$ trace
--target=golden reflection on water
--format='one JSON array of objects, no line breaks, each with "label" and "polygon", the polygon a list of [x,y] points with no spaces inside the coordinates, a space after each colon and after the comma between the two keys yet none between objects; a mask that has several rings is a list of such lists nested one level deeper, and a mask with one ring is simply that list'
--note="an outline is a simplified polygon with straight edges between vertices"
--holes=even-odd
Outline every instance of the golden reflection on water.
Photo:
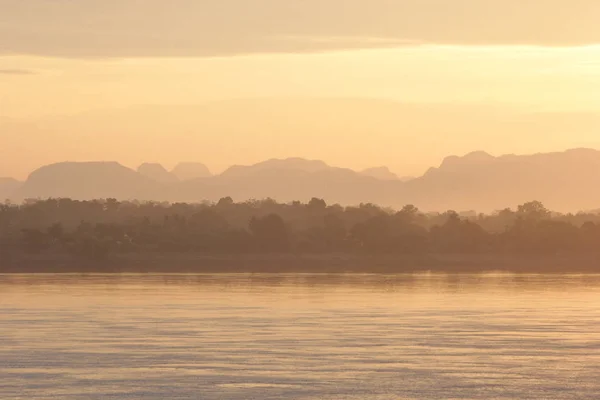
[{"label": "golden reflection on water", "polygon": [[122,398],[281,399],[328,399],[469,398],[476,399],[593,398],[600,390],[596,377],[600,372],[600,275],[516,275],[508,274],[452,275],[425,274],[413,275],[236,275],[0,275],[0,398],[118,399]]}]

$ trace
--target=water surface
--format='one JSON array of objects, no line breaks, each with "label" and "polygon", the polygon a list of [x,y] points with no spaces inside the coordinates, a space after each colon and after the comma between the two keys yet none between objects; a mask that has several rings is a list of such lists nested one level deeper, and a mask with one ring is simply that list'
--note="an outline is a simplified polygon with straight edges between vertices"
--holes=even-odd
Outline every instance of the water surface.
[{"label": "water surface", "polygon": [[0,275],[0,399],[376,399],[596,399],[600,390],[600,275],[488,275],[119,275]]}]

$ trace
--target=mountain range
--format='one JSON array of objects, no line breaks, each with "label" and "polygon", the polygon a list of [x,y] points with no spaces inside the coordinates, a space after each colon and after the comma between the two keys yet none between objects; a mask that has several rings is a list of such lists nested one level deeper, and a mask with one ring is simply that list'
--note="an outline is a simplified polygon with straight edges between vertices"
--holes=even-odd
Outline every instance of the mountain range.
[{"label": "mountain range", "polygon": [[[600,112],[555,112],[513,108],[499,104],[420,104],[368,98],[284,98],[279,97],[215,101],[192,105],[142,105],[123,108],[98,109],[74,114],[33,117],[0,117],[0,175],[25,180],[29,173],[40,166],[62,161],[118,160],[128,166],[137,166],[145,162],[158,160],[170,166],[183,161],[200,161],[221,172],[233,161],[246,165],[271,158],[301,157],[328,161],[331,165],[363,168],[385,165],[402,175],[417,176],[450,154],[464,154],[476,149],[491,149],[495,154],[544,152],[583,147],[600,148]],[[389,174],[383,170],[367,172],[379,179]],[[184,162],[176,174],[185,174],[188,167]]]},{"label": "mountain range", "polygon": [[411,179],[400,178],[383,166],[360,171],[330,166],[322,161],[299,158],[273,159],[247,166],[232,166],[221,174],[213,175],[206,166],[200,163],[182,163],[169,171],[159,164],[147,163],[134,170],[115,162],[65,162],[44,166],[31,173],[24,183],[10,178],[0,178],[0,197],[18,201],[30,198],[67,197],[78,199],[109,198],[166,201],[215,201],[228,195],[237,200],[272,198],[279,201],[307,200],[313,197],[324,198],[327,202],[347,205],[371,203],[397,208],[407,204],[413,204],[426,211],[441,211],[452,209],[459,211],[474,210],[486,212],[513,206],[535,199],[544,202],[549,208],[560,211],[574,211],[600,208],[600,151],[582,148],[561,152],[526,155],[506,155],[495,157],[482,151],[445,158],[439,166],[428,170],[424,175]]}]

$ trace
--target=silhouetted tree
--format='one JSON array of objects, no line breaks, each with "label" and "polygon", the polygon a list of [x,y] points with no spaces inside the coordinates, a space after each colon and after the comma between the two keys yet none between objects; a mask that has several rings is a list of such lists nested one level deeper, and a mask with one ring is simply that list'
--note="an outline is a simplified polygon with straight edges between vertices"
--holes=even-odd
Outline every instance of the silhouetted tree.
[{"label": "silhouetted tree", "polygon": [[106,200],[84,201],[65,199],[32,200],[19,204],[0,203],[0,249],[5,260],[20,253],[64,252],[95,260],[107,259],[113,253],[144,252],[248,253],[253,252],[276,253],[288,252],[319,253],[337,252],[374,254],[439,253],[540,253],[544,254],[586,252],[600,253],[600,214],[591,212],[571,214],[551,213],[541,202],[535,201],[519,205],[516,211],[507,208],[489,215],[469,213],[462,215],[454,211],[424,214],[411,204],[396,212],[373,204],[345,207],[338,204],[328,206],[324,199],[314,198],[307,203],[295,202],[284,204],[268,199],[236,203],[226,197],[216,204],[206,202],[197,204]]},{"label": "silhouetted tree", "polygon": [[64,233],[64,228],[61,222],[52,224],[48,229],[47,232],[50,239],[54,242],[59,242],[63,239]]},{"label": "silhouetted tree", "polygon": [[290,245],[288,231],[284,221],[278,214],[270,214],[264,217],[254,217],[250,220],[249,227],[250,232],[253,234],[257,245],[257,249],[261,251],[274,252],[285,252],[289,250]]},{"label": "silhouetted tree", "polygon": [[550,212],[541,202],[537,201],[532,201],[519,206],[517,210],[517,216],[521,217],[526,220],[535,221],[539,221],[547,218],[550,216]]},{"label": "silhouetted tree", "polygon": [[307,207],[313,210],[322,210],[326,209],[327,205],[325,201],[325,200],[317,198],[312,198],[309,202]]},{"label": "silhouetted tree", "polygon": [[220,207],[225,207],[233,205],[234,203],[233,199],[231,197],[227,196],[227,197],[222,198],[218,201],[217,206]]},{"label": "silhouetted tree", "polygon": [[48,245],[48,236],[44,233],[37,229],[22,229],[22,235],[23,245],[27,252],[34,253],[38,253],[45,249]]}]

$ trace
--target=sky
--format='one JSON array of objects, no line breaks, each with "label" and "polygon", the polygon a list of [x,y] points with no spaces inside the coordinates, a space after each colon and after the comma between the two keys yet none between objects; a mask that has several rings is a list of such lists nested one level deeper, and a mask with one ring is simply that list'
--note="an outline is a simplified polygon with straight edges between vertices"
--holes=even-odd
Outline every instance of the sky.
[{"label": "sky", "polygon": [[[354,168],[386,164],[400,175],[418,175],[445,155],[482,149],[494,154],[559,150],[572,147],[600,147],[597,118],[588,117],[600,111],[600,2],[595,0],[182,0],[0,0],[0,138],[6,143],[0,147],[0,176],[25,177],[29,171],[43,163],[68,160],[115,159],[130,167],[143,160],[174,164],[177,160],[206,162],[213,170],[223,170],[227,165],[256,162],[262,158],[296,156],[316,158]],[[401,120],[388,121],[391,125],[382,130],[374,120],[372,131],[352,129],[358,118],[373,121],[378,112],[374,107],[335,109],[349,118],[336,121],[336,131],[327,131],[325,122],[318,127],[320,146],[314,146],[314,135],[299,131],[303,124],[285,126],[269,123],[269,113],[243,120],[252,125],[226,129],[218,121],[192,118],[204,105],[220,102],[222,119],[236,119],[240,103],[227,109],[227,101],[244,99],[247,103],[264,99],[381,99],[432,108],[432,116],[442,108],[462,107],[473,111],[463,112],[452,130],[446,123],[418,129],[412,137]],[[167,124],[144,139],[142,128],[150,115],[134,111],[139,120],[121,117],[123,110],[149,105],[182,106],[180,113],[190,112],[188,131],[201,151],[192,154],[187,148],[165,145],[174,133]],[[518,124],[519,131],[485,138],[490,122],[524,120],[522,114],[537,114],[534,125]],[[586,117],[576,124],[562,123],[563,132],[551,131],[549,140],[544,140],[545,125],[538,113],[560,114],[560,121],[574,121],[582,112]],[[110,144],[116,133],[126,141],[152,140],[157,146],[124,147],[119,152]],[[81,117],[100,112],[117,121],[100,132],[97,119]],[[317,119],[310,106],[295,118]],[[424,121],[413,124],[427,126],[428,113],[419,113]],[[239,142],[240,146],[224,145],[228,137]],[[338,132],[346,129],[350,132],[342,141]],[[63,131],[68,131],[71,142],[66,144]],[[502,117],[480,117],[500,112]],[[160,108],[148,108],[153,113],[161,113]],[[274,104],[275,114],[282,106]],[[373,143],[384,143],[379,150]],[[447,140],[450,130],[454,141]]]}]

